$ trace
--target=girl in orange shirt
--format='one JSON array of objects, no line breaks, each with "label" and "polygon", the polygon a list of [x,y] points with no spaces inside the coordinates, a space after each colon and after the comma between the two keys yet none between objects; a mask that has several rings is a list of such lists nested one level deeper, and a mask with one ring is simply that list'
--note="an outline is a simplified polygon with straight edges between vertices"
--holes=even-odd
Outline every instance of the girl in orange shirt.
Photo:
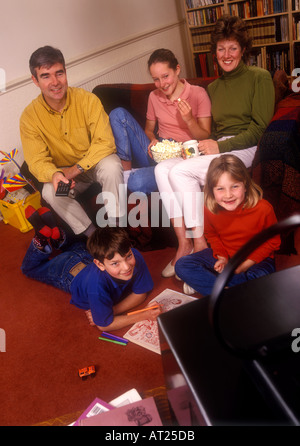
[{"label": "girl in orange shirt", "polygon": [[[277,222],[272,205],[262,198],[262,190],[251,178],[243,162],[234,155],[228,154],[214,159],[211,163],[208,170],[204,190],[204,233],[209,247],[199,252],[180,258],[175,265],[175,273],[185,282],[183,289],[186,294],[192,294],[196,291],[204,295],[210,294],[218,274],[222,272],[231,257],[249,240],[256,234]],[[227,285],[231,286],[269,274],[275,271],[274,251],[278,250],[280,246],[280,235],[270,239],[254,251],[237,269]]]}]

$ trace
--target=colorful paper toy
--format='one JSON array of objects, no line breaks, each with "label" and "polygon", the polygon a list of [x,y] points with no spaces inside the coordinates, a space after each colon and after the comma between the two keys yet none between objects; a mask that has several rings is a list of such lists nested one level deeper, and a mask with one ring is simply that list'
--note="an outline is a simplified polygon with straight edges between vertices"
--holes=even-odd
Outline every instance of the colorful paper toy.
[{"label": "colorful paper toy", "polygon": [[[22,188],[27,185],[27,184],[31,186],[34,191],[36,191],[37,190],[33,184],[32,181],[28,180],[20,173],[13,176],[14,177],[6,178],[2,179],[3,177],[0,178],[0,187],[4,187],[7,191],[12,192],[21,188]],[[16,163],[15,157],[18,152],[19,151],[15,148],[9,153],[0,150],[0,153],[4,155],[4,156],[0,161],[0,165],[6,164],[10,162],[12,162],[16,165],[20,172],[21,169],[17,162]],[[1,188],[0,191],[2,190]]]},{"label": "colorful paper toy", "polygon": [[4,152],[0,150],[0,153],[4,155],[4,159],[3,157],[1,161],[0,159],[0,164],[5,164],[11,162],[13,162],[18,168],[20,171],[20,167],[18,164],[15,160],[15,157],[18,152],[19,151],[15,148],[9,153]]},{"label": "colorful paper toy", "polygon": [[4,179],[3,186],[7,191],[12,192],[21,188],[22,188],[28,184],[28,183],[24,176],[20,174],[17,174],[12,177]]},{"label": "colorful paper toy", "polygon": [[4,178],[4,169],[1,169],[0,180],[0,199],[2,199],[6,192],[3,186]]}]

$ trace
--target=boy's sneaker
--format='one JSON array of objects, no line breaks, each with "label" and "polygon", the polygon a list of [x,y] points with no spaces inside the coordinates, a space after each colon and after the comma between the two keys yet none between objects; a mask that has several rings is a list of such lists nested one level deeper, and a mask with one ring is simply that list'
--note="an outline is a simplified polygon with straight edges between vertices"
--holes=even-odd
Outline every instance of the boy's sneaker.
[{"label": "boy's sneaker", "polygon": [[64,243],[66,239],[66,235],[64,231],[61,229],[57,228],[57,232],[53,233],[51,239],[50,237],[51,244],[54,249],[59,249]]},{"label": "boy's sneaker", "polygon": [[35,247],[41,251],[48,253],[52,252],[51,251],[51,247],[49,246],[47,238],[39,236],[37,233],[33,239],[33,243]]},{"label": "boy's sneaker", "polygon": [[60,228],[57,225],[56,219],[55,218],[50,209],[46,207],[42,207],[37,210],[41,219],[51,230],[50,240],[51,244],[54,249],[59,249],[64,242],[65,242],[66,238],[65,232]]},{"label": "boy's sneaker", "polygon": [[45,225],[45,223],[41,218],[38,211],[30,205],[26,207],[25,212],[25,216],[26,218],[31,224],[35,230],[36,235],[42,239],[43,237],[47,239],[47,238],[51,237],[52,233],[52,229],[47,225]]}]

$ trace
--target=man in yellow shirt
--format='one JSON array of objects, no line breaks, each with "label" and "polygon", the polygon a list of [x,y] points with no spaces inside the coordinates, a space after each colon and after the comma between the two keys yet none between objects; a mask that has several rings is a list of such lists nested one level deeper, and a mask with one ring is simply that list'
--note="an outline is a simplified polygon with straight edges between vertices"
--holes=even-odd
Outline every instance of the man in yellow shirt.
[{"label": "man in yellow shirt", "polygon": [[[67,222],[75,234],[84,234],[88,236],[94,231],[95,227],[78,201],[74,199],[76,193],[85,191],[91,183],[97,182],[101,184],[103,192],[113,194],[115,200],[107,200],[106,211],[109,219],[119,218],[119,186],[123,181],[123,172],[121,162],[116,153],[115,143],[109,120],[100,100],[93,94],[80,88],[73,88],[68,86],[64,57],[60,50],[46,46],[35,51],[30,58],[30,69],[34,84],[40,88],[41,94],[26,107],[22,114],[20,121],[20,130],[24,156],[30,171],[39,181],[43,183],[42,196],[62,219]],[[72,180],[71,191],[68,197],[57,197],[55,193],[59,182],[67,183]]]}]

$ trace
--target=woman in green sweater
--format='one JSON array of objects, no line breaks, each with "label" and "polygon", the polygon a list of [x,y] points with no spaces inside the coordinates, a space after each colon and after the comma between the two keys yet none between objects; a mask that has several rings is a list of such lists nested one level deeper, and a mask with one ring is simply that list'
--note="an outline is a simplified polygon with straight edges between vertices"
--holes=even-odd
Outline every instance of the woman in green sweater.
[{"label": "woman in green sweater", "polygon": [[169,277],[175,274],[174,265],[179,258],[192,252],[200,251],[207,247],[203,232],[203,199],[201,189],[204,185],[207,171],[210,163],[213,159],[223,153],[231,152],[241,159],[247,168],[251,166],[259,140],[271,119],[274,112],[275,93],[271,76],[268,71],[257,67],[246,65],[251,48],[251,39],[248,34],[245,22],[238,17],[222,16],[217,22],[211,37],[212,51],[216,56],[222,75],[208,86],[208,91],[212,104],[213,131],[210,139],[200,141],[198,145],[201,156],[183,160],[179,158],[167,160],[158,164],[155,169],[156,180],[162,201],[172,223],[178,240],[178,248],[175,256],[162,272],[163,277]]}]

